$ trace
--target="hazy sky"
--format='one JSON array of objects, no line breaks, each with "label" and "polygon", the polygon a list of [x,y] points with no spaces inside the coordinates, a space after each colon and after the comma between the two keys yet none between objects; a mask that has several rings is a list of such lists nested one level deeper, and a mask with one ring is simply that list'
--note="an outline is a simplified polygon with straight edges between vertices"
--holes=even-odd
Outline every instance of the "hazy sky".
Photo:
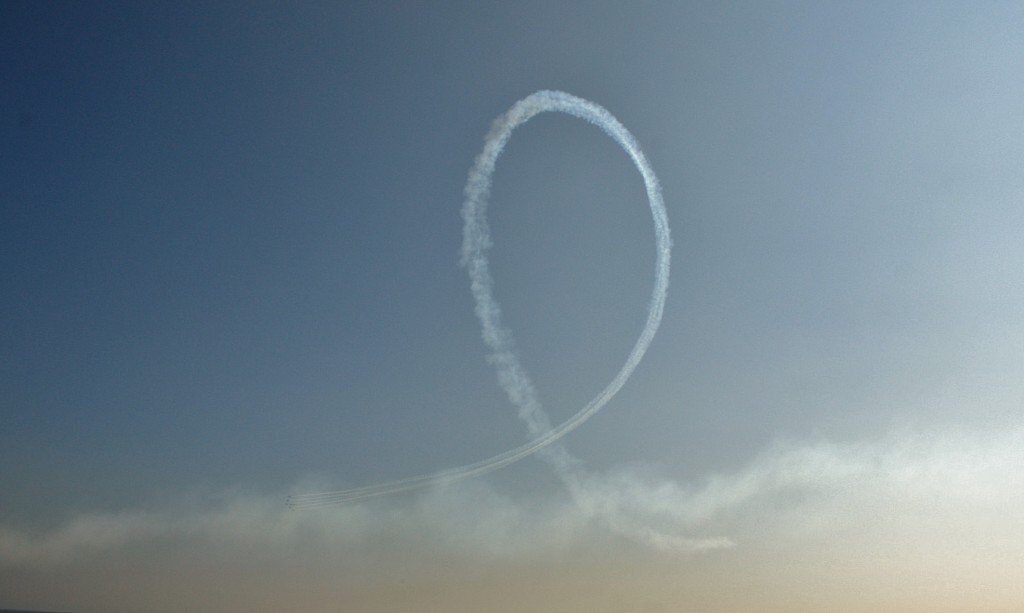
[{"label": "hazy sky", "polygon": [[[1020,570],[1024,552],[1024,172],[1024,7],[1018,2],[766,2],[136,3],[4,3],[0,15],[0,607],[104,612],[253,610],[392,611],[1008,612],[1024,609]],[[563,90],[607,107],[637,138],[662,183],[674,244],[669,297],[661,329],[636,373],[606,408],[563,441],[589,476],[573,493],[536,457],[460,485],[309,512],[285,509],[287,494],[360,486],[469,463],[522,444],[527,435],[486,360],[465,270],[458,265],[464,182],[494,117],[539,88]],[[641,178],[623,151],[596,127],[566,115],[544,114],[517,130],[498,165],[489,213],[495,294],[544,405],[556,423],[575,413],[615,375],[643,326],[654,275],[654,233]]]}]

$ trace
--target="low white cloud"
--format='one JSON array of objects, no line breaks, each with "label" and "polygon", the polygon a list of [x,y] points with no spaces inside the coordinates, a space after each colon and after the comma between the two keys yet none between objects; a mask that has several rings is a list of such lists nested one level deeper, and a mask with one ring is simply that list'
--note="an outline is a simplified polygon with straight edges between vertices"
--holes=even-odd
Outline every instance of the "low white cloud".
[{"label": "low white cloud", "polygon": [[[982,590],[1002,605],[1024,605],[1011,572],[1024,557],[1024,426],[983,430],[951,429],[894,433],[882,440],[854,443],[777,444],[734,473],[709,476],[700,483],[684,485],[638,471],[622,471],[580,479],[571,495],[512,499],[479,480],[420,493],[307,511],[288,511],[283,496],[224,495],[212,499],[199,496],[172,509],[96,513],[72,518],[47,532],[0,527],[0,566],[8,577],[56,577],[111,581],[149,566],[152,576],[175,576],[202,568],[260,576],[321,577],[323,590],[341,590],[326,577],[333,577],[350,591],[368,585],[383,585],[394,575],[428,583],[444,577],[504,576],[516,568],[564,569],[587,562],[629,559],[633,569],[686,568],[694,574],[705,566],[724,577],[740,573],[750,581],[762,576],[773,594],[794,594],[808,575],[830,570],[802,593],[842,593],[858,602],[911,607],[896,583],[918,586],[916,594],[933,602],[955,603]],[[703,610],[729,610],[709,596]],[[0,579],[1,591],[17,593],[17,586],[2,584],[16,579]],[[677,604],[697,594],[688,592],[665,600]],[[90,572],[105,568],[112,576],[96,579]],[[828,602],[825,595],[805,602]]]}]

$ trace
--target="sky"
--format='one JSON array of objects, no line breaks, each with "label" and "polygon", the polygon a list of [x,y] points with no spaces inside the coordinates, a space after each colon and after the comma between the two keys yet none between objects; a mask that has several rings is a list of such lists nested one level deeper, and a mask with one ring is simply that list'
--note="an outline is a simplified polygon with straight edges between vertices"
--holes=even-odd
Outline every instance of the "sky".
[{"label": "sky", "polygon": [[[1019,560],[1024,559],[1024,240],[1024,80],[1024,8],[1017,2],[525,2],[510,3],[136,3],[2,2],[0,11],[0,608],[105,612],[337,610],[356,611],[938,612],[1006,613],[1024,608]],[[630,379],[603,409],[552,448],[576,458],[571,481],[536,455],[476,479],[342,505],[291,511],[287,496],[371,485],[472,463],[524,444],[529,434],[487,357],[465,267],[461,266],[463,188],[493,120],[527,95],[544,89],[568,92],[605,107],[634,135],[660,181],[673,242],[668,297],[659,331]],[[563,113],[544,113],[516,129],[495,168],[488,212],[495,300],[545,410],[556,425],[576,413],[616,375],[643,329],[655,277],[655,232],[642,178],[624,151],[599,128]]]}]

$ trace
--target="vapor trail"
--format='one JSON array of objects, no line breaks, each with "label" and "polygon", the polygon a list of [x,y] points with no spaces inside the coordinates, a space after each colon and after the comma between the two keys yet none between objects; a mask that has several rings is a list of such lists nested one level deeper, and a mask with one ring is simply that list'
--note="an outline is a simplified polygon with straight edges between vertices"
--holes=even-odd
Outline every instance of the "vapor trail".
[{"label": "vapor trail", "polygon": [[[671,241],[667,217],[658,180],[632,134],[609,112],[597,104],[563,92],[542,90],[519,101],[496,119],[470,172],[464,192],[466,198],[462,211],[464,226],[461,264],[468,269],[477,317],[481,322],[483,340],[490,351],[488,360],[495,365],[500,385],[518,411],[518,415],[526,424],[531,441],[501,454],[473,463],[438,472],[370,486],[290,497],[288,503],[293,508],[308,508],[381,496],[435,484],[450,483],[492,472],[542,450],[546,458],[573,491],[581,486],[573,473],[574,459],[562,446],[551,446],[594,415],[621,389],[645,354],[660,324],[668,289]],[[655,228],[656,248],[655,280],[645,325],[624,364],[608,385],[579,411],[557,427],[552,427],[526,371],[516,355],[512,333],[501,323],[500,308],[494,297],[487,253],[492,244],[486,214],[495,165],[514,130],[537,114],[548,111],[565,113],[585,120],[601,128],[626,151],[643,178]]]}]

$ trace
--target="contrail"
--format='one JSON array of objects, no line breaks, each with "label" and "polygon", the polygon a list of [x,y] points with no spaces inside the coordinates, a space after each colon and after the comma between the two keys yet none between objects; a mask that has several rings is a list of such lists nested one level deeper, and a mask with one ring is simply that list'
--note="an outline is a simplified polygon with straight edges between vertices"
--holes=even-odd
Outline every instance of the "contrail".
[{"label": "contrail", "polygon": [[[370,486],[328,492],[290,496],[287,504],[293,508],[309,508],[376,497],[436,484],[451,483],[492,472],[540,451],[573,490],[579,486],[572,469],[577,462],[562,446],[551,446],[593,416],[618,392],[632,374],[653,340],[663,314],[669,279],[671,241],[667,217],[658,180],[632,134],[608,111],[595,103],[563,92],[542,90],[519,101],[496,119],[470,172],[464,192],[466,198],[462,211],[464,226],[461,264],[467,268],[483,339],[490,352],[487,360],[495,365],[499,382],[527,426],[530,442],[495,456],[473,463],[438,472]],[[537,114],[548,111],[565,113],[585,120],[601,128],[626,151],[643,178],[655,228],[656,246],[655,280],[645,325],[621,369],[600,393],[561,425],[553,427],[537,396],[534,386],[516,354],[512,333],[501,323],[500,308],[494,297],[487,253],[492,244],[486,214],[495,165],[514,130]]]}]

